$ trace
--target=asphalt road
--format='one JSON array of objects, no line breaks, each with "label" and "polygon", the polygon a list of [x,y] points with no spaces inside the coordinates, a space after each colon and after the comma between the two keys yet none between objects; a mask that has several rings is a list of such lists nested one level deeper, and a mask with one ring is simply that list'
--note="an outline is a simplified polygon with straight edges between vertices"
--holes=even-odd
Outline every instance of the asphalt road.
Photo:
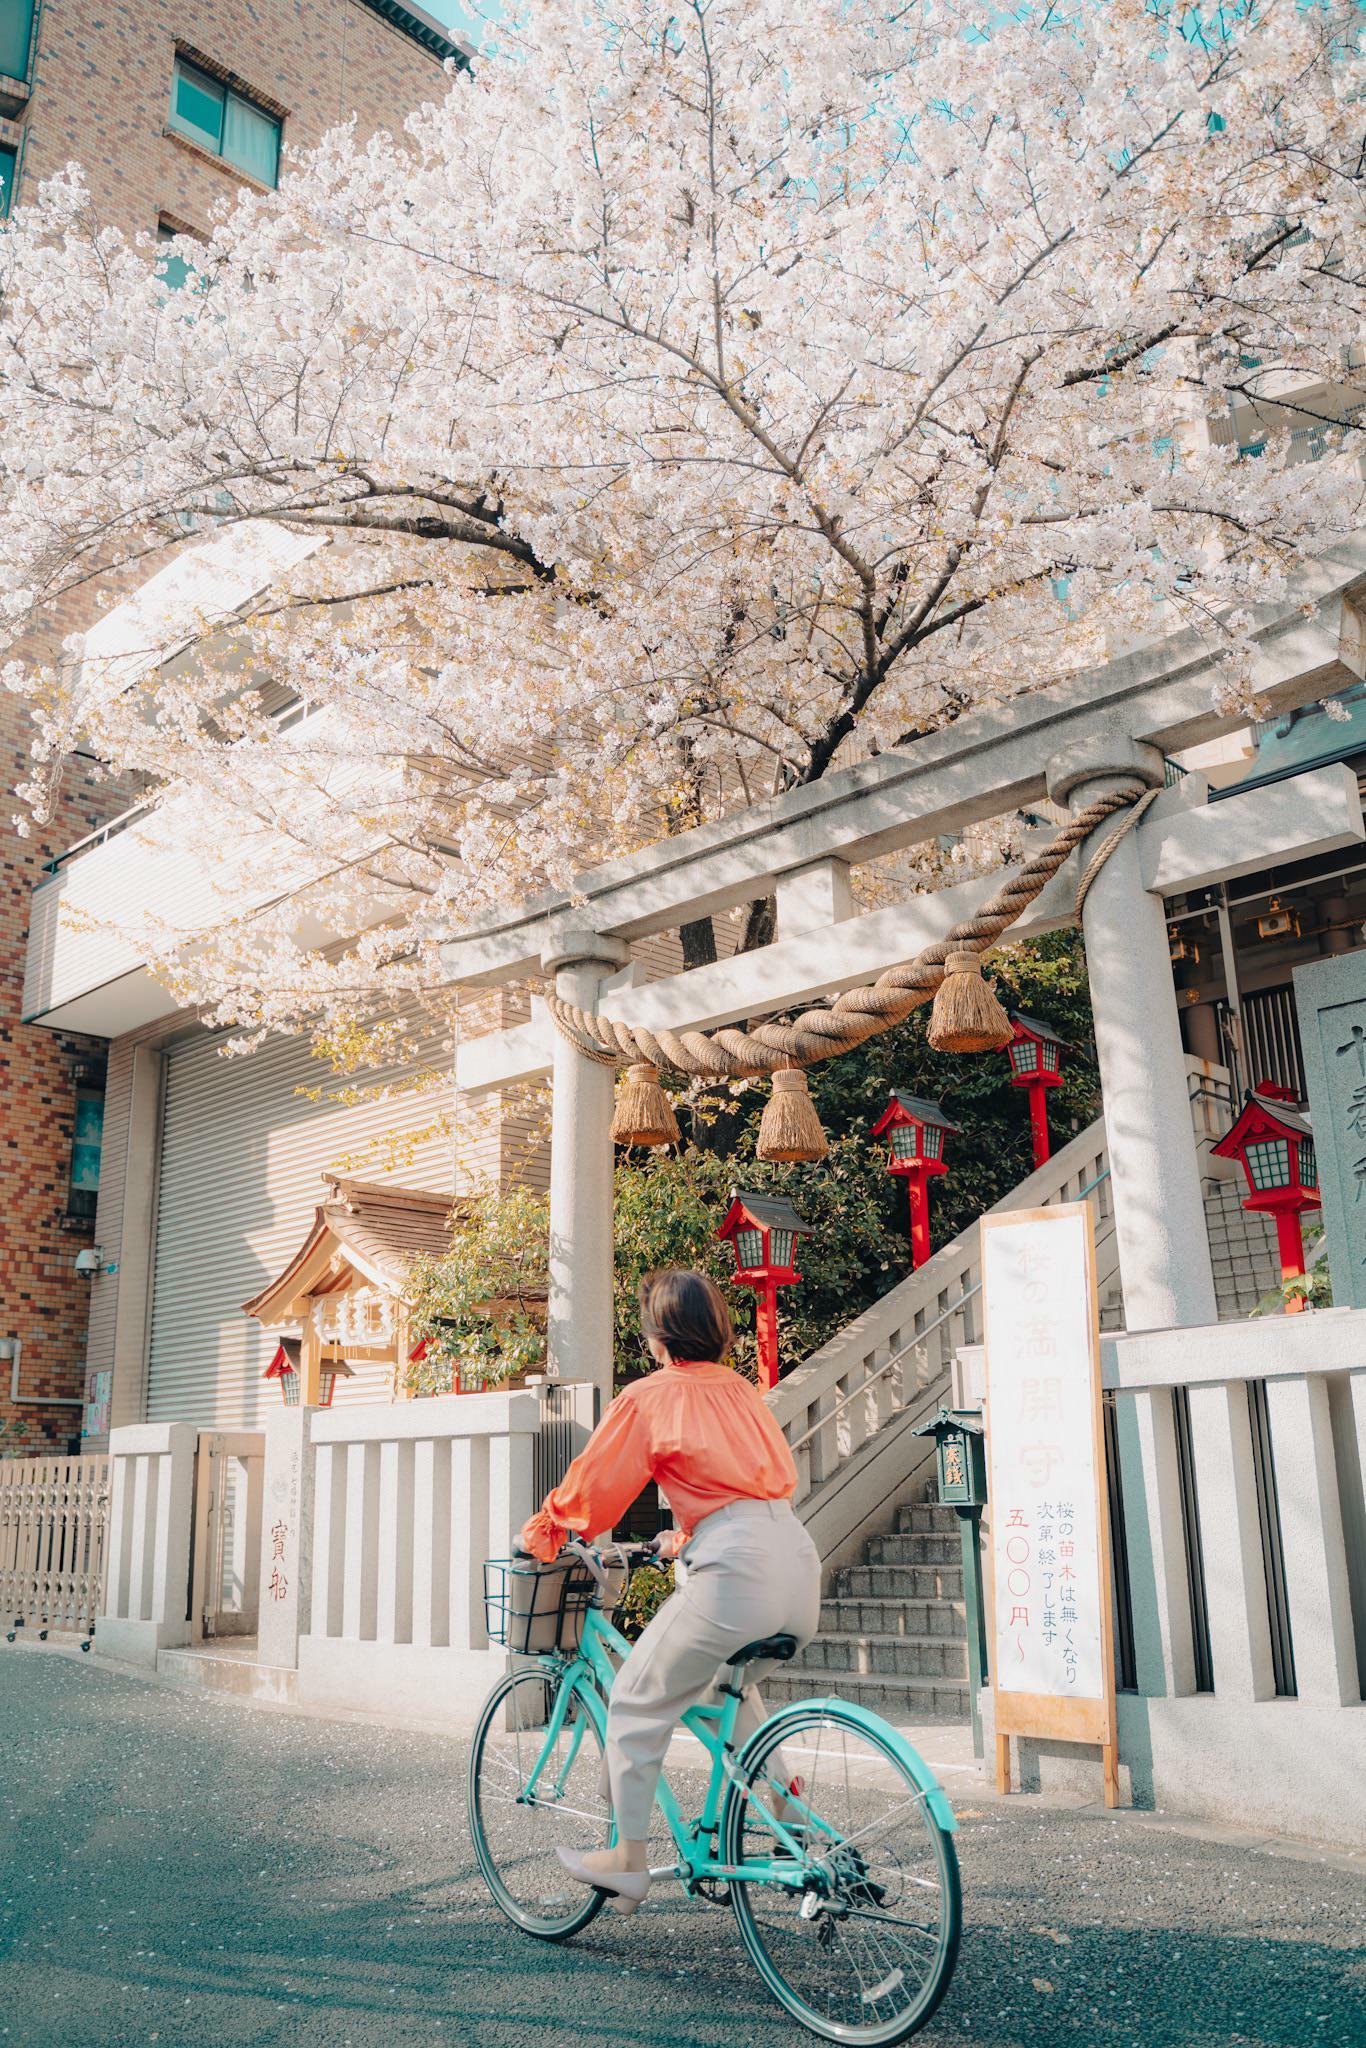
[{"label": "asphalt road", "polygon": [[[604,1914],[572,1945],[554,1950],[519,1937],[490,1906],[473,1866],[464,1817],[464,1743],[456,1737],[256,1709],[161,1688],[75,1659],[0,1647],[0,2040],[9,2048],[105,2048],[105,2044],[329,2048],[770,2048],[811,2040],[769,2002],[745,1960],[728,1912],[657,1893],[632,1921]],[[939,2048],[1195,2048],[1366,2043],[1366,1882],[1341,1864],[1203,1840],[1145,1821],[1052,1810],[1023,1799],[962,1806],[960,1840],[966,1932],[954,1986],[922,2040]]]}]

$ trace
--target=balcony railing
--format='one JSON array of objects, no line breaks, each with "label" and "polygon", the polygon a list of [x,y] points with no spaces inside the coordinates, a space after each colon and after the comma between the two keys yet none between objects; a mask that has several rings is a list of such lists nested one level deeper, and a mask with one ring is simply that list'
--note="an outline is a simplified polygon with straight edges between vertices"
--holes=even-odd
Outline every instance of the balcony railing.
[{"label": "balcony railing", "polygon": [[44,872],[55,875],[61,868],[82,855],[104,845],[112,838],[153,813],[157,805],[151,800],[144,800],[120,813],[93,832],[87,835],[44,864]]}]

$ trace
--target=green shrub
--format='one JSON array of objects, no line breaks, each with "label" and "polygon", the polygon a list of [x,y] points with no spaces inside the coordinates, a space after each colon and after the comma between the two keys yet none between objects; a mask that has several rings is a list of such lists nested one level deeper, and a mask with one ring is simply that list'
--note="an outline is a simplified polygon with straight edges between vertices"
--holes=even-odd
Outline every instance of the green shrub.
[{"label": "green shrub", "polygon": [[404,1368],[405,1384],[416,1393],[450,1392],[454,1372],[459,1369],[491,1386],[516,1373],[538,1369],[545,1361],[544,1301],[548,1282],[549,1198],[516,1184],[505,1190],[488,1192],[470,1201],[447,1254],[418,1257],[410,1270],[407,1292],[410,1348],[427,1343],[426,1356]]},{"label": "green shrub", "polygon": [[1283,1279],[1263,1296],[1250,1314],[1254,1317],[1332,1307],[1333,1303],[1331,1276],[1328,1265],[1326,1235],[1310,1231],[1305,1237],[1305,1272]]},{"label": "green shrub", "polygon": [[661,1568],[647,1565],[637,1568],[631,1575],[625,1598],[619,1606],[615,1616],[616,1627],[633,1643],[674,1591],[674,1567],[671,1563]]}]

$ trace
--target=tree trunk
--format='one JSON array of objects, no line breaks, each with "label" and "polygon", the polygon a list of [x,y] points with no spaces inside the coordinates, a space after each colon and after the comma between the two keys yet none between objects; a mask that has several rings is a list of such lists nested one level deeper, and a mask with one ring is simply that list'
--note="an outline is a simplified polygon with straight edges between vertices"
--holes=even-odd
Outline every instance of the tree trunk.
[{"label": "tree trunk", "polygon": [[745,927],[739,949],[743,953],[759,949],[773,943],[776,935],[776,897],[772,895],[750,902]]},{"label": "tree trunk", "polygon": [[679,932],[685,970],[715,963],[718,957],[713,920],[709,915],[680,925]]}]

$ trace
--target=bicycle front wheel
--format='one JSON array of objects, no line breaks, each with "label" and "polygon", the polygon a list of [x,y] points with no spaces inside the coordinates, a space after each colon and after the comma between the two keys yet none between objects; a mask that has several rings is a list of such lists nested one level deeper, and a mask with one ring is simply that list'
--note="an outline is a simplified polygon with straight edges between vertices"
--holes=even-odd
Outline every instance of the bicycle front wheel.
[{"label": "bicycle front wheel", "polygon": [[611,1813],[603,1787],[603,1747],[597,1724],[580,1693],[572,1693],[553,1741],[547,1737],[557,1698],[557,1679],[537,1666],[511,1671],[494,1689],[482,1711],[472,1744],[468,1781],[469,1821],[478,1865],[498,1907],[521,1930],[544,1940],[562,1941],[576,1934],[600,1912],[606,1895],[577,1885],[564,1871],[555,1852],[559,1845],[585,1852],[607,1846],[612,1838]]},{"label": "bicycle front wheel", "polygon": [[[758,1732],[745,1754],[742,1779],[731,1784],[722,1821],[722,1855],[727,1864],[767,1863],[768,1877],[731,1880],[732,1903],[742,1940],[769,1992],[807,2029],[829,2041],[881,2048],[904,2041],[926,2024],[945,1994],[955,1965],[961,1926],[960,1884],[955,1850],[890,1739],[832,1703],[780,1714]],[[783,1849],[769,1818],[776,1815],[801,1847],[800,1858]]]}]

